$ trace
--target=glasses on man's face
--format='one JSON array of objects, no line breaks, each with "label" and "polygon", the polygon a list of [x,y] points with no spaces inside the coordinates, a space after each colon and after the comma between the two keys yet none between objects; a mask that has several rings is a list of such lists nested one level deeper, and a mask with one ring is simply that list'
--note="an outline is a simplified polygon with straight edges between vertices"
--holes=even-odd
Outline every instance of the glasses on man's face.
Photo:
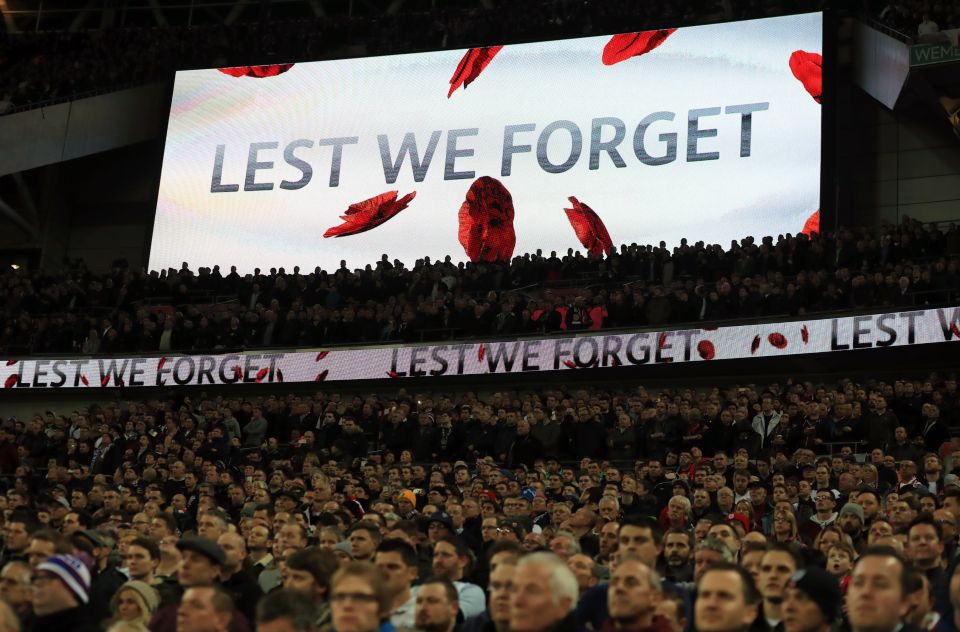
[{"label": "glasses on man's face", "polygon": [[342,604],[350,601],[362,604],[368,604],[376,602],[377,598],[375,595],[367,593],[351,592],[333,592],[330,597],[331,603],[338,603]]}]

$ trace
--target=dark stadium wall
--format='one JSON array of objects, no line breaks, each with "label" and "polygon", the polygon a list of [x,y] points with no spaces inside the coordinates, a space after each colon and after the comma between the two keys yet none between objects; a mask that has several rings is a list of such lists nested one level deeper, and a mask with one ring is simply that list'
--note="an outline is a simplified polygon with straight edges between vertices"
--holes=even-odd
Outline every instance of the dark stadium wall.
[{"label": "dark stadium wall", "polygon": [[63,257],[83,258],[91,269],[104,270],[117,258],[125,258],[133,268],[145,264],[156,199],[156,190],[159,175],[163,140],[159,139],[55,165],[45,168],[45,199],[41,202],[46,211],[44,250],[44,268],[57,267]]},{"label": "dark stadium wall", "polygon": [[960,219],[960,145],[943,116],[937,116],[927,105],[919,104],[892,112],[861,91],[857,89],[853,95],[852,114],[847,120],[847,139],[849,146],[851,223],[873,225],[882,222],[899,222],[906,216],[926,222],[948,222]]}]

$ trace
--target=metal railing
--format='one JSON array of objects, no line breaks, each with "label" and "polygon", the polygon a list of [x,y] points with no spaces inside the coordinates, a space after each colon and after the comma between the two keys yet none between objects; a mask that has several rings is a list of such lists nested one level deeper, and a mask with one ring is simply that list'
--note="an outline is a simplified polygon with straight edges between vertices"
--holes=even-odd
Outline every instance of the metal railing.
[{"label": "metal railing", "polygon": [[872,28],[910,45],[915,44],[915,38],[892,27],[882,22],[874,16],[863,14],[860,18],[861,22]]}]

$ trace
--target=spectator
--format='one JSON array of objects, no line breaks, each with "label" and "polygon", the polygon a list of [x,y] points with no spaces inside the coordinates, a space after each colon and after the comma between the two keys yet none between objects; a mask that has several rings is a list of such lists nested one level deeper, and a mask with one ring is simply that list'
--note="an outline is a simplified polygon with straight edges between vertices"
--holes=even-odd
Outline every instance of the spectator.
[{"label": "spectator", "polygon": [[551,553],[538,553],[528,554],[520,560],[515,569],[514,584],[515,591],[511,601],[509,629],[513,632],[541,632],[549,630],[560,632],[570,632],[577,629],[572,613],[577,603],[578,591],[576,578],[560,558]]},{"label": "spectator", "polygon": [[32,603],[36,617],[35,624],[38,630],[68,630],[80,632],[95,632],[100,628],[92,618],[92,613],[87,606],[89,602],[90,572],[80,559],[70,555],[55,555],[38,565],[34,579]]},{"label": "spectator", "polygon": [[748,629],[757,616],[760,597],[750,576],[742,567],[719,561],[706,570],[697,582],[697,597],[695,609],[695,627],[700,632],[742,632]]}]

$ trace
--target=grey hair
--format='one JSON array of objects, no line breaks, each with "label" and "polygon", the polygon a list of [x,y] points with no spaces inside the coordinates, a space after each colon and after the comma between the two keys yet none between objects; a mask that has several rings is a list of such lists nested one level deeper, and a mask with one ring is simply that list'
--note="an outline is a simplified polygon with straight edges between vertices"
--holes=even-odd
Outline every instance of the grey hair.
[{"label": "grey hair", "polygon": [[33,570],[25,561],[13,560],[4,565],[2,570],[9,568],[14,569],[18,569],[24,572],[25,576],[20,583],[26,585],[30,585],[32,580]]},{"label": "grey hair", "polygon": [[683,505],[685,516],[689,519],[691,515],[692,508],[690,499],[684,496],[680,495],[675,495],[668,500],[668,505],[676,501]]},{"label": "grey hair", "polygon": [[563,560],[554,553],[546,552],[534,552],[521,557],[516,568],[518,572],[523,568],[531,566],[542,566],[549,572],[549,589],[555,604],[559,604],[560,600],[565,597],[569,599],[569,612],[573,612],[577,605],[579,594],[579,589],[576,577]]},{"label": "grey hair", "polygon": [[733,553],[723,541],[713,536],[708,536],[699,543],[696,547],[696,551],[712,551],[720,554],[724,562],[733,562]]},{"label": "grey hair", "polygon": [[618,511],[620,510],[620,504],[619,500],[615,497],[610,495],[604,495],[599,502],[610,502],[612,501],[615,505]]},{"label": "grey hair", "polygon": [[582,548],[577,537],[572,533],[568,531],[556,531],[553,537],[555,538],[560,537],[565,539],[569,542],[570,556],[582,553]]}]

